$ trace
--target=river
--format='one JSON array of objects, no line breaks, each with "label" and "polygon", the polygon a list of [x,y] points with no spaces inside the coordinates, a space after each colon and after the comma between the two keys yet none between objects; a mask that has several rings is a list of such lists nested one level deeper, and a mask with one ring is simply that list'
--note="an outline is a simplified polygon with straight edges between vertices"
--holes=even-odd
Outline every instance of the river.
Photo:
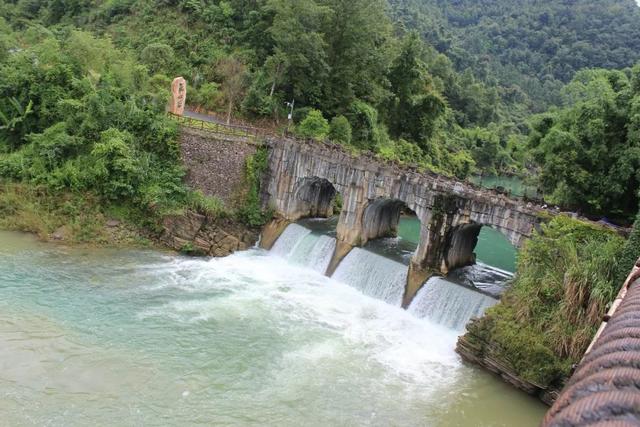
[{"label": "river", "polygon": [[463,364],[453,349],[460,330],[364,294],[360,289],[320,275],[317,269],[257,248],[220,259],[195,259],[157,251],[72,248],[40,243],[26,235],[0,232],[0,409],[2,425],[127,426],[193,425],[274,426],[536,426],[546,407],[482,370]]}]

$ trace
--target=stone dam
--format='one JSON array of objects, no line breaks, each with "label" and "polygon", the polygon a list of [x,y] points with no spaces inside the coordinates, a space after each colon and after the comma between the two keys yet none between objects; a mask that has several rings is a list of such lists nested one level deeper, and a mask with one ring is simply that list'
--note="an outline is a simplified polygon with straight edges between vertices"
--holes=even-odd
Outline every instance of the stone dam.
[{"label": "stone dam", "polygon": [[339,218],[336,230],[337,243],[334,255],[326,274],[331,274],[343,258],[355,247],[364,245],[370,240],[395,234],[401,214],[407,212],[415,214],[421,223],[419,244],[411,260],[403,304],[406,308],[426,279],[433,274],[445,274],[452,270],[475,263],[474,250],[481,227],[489,226],[501,232],[515,247],[520,247],[542,221],[545,211],[493,191],[480,188],[457,180],[394,165],[385,164],[370,156],[353,156],[337,145],[280,138],[266,139],[269,150],[269,169],[263,180],[263,203],[274,210],[277,219],[265,229],[262,245],[269,248],[289,222],[309,217],[329,217],[339,208]]}]

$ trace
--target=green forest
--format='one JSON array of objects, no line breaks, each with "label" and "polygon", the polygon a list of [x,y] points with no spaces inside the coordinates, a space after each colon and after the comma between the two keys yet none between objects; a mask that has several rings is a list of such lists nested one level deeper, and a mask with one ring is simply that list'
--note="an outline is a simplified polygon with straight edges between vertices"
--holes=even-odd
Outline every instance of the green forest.
[{"label": "green forest", "polygon": [[517,2],[502,0],[483,1],[463,0],[391,0],[393,15],[406,28],[415,29],[440,52],[444,53],[454,62],[457,70],[471,69],[482,80],[499,86],[502,99],[506,102],[517,100],[531,112],[541,112],[553,105],[561,105],[563,101],[558,92],[583,68],[625,69],[640,60],[640,11],[634,0],[607,0],[596,2],[584,0],[536,1],[528,0]]},{"label": "green forest", "polygon": [[[3,176],[72,189],[91,180],[69,171],[87,151],[70,141],[42,171],[16,171],[17,157],[28,157],[38,144],[37,134],[47,135],[46,140],[64,140],[68,136],[108,141],[99,134],[113,128],[109,136],[144,150],[146,136],[138,136],[128,122],[132,116],[114,126],[85,109],[86,97],[95,98],[96,108],[121,108],[121,100],[142,110],[162,129],[171,127],[160,117],[148,115],[162,113],[170,80],[180,74],[189,82],[189,104],[240,119],[285,128],[289,102],[295,102],[294,116],[295,130],[301,137],[334,140],[357,150],[372,151],[384,160],[406,163],[465,180],[473,174],[521,176],[542,190],[546,202],[595,217],[606,215],[627,224],[635,214],[638,161],[638,67],[632,69],[638,50],[637,26],[632,25],[639,12],[630,0],[580,4],[570,9],[556,2],[535,2],[516,11],[499,1],[483,8],[462,2],[344,1],[340,0],[186,1],[119,0],[109,1],[58,0],[46,2],[2,0],[2,57],[1,151]],[[41,85],[42,73],[62,73],[51,77],[58,88]],[[149,153],[149,164],[169,155],[169,150]],[[75,126],[86,119],[93,121],[91,134],[78,136],[89,125]],[[125,196],[124,185],[108,197]],[[167,130],[166,145],[173,138]]]}]

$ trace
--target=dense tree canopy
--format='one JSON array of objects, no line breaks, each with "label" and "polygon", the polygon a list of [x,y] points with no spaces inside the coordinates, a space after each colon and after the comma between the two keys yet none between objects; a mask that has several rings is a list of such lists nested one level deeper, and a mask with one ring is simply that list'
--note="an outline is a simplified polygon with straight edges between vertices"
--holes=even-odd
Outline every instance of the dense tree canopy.
[{"label": "dense tree canopy", "polygon": [[628,217],[634,213],[638,203],[637,194],[640,182],[640,65],[627,72],[600,70],[587,70],[579,72],[571,83],[562,92],[567,107],[534,118],[530,140],[534,156],[540,166],[540,183],[552,201],[592,214]]},{"label": "dense tree canopy", "polygon": [[0,92],[2,99],[11,101],[0,105],[0,178],[15,179],[57,190],[90,191],[98,193],[106,199],[123,203],[135,201],[144,205],[170,208],[171,204],[185,197],[186,192],[181,183],[182,173],[178,160],[175,125],[167,121],[163,114],[168,94],[166,88],[153,87],[155,80],[149,78],[146,69],[128,55],[114,48],[110,41],[79,31],[70,31],[56,37],[41,27],[32,27],[21,33],[6,32],[6,26],[1,35],[14,47],[0,64]]},{"label": "dense tree canopy", "polygon": [[[150,73],[168,76],[184,75],[190,84],[189,100],[207,108],[248,118],[282,121],[288,112],[285,102],[295,101],[294,117],[298,123],[313,109],[319,110],[329,122],[338,117],[346,119],[351,130],[348,140],[358,148],[375,151],[385,158],[413,163],[442,172],[464,177],[475,171],[475,162],[466,162],[477,157],[478,148],[470,149],[463,126],[486,126],[499,119],[499,97],[497,91],[476,79],[472,73],[456,73],[453,62],[413,34],[394,31],[385,0],[266,0],[252,1],[134,0],[102,3],[89,0],[76,0],[73,5],[41,3],[27,7],[25,3],[4,0],[2,13],[13,26],[39,22],[62,29],[71,25],[84,27],[109,36],[120,48],[131,51]],[[417,145],[417,156],[395,155],[389,151],[407,144]],[[517,170],[519,165],[509,163],[504,170]],[[466,159],[463,168],[454,167],[462,157]]]},{"label": "dense tree canopy", "polygon": [[483,1],[471,0],[390,0],[394,15],[406,27],[416,29],[441,52],[445,53],[455,62],[457,70],[473,69],[475,75],[485,81],[498,80],[503,98],[511,97],[514,90],[526,95],[530,110],[539,112],[560,101],[557,93],[564,83],[570,82],[576,72],[584,68],[626,68],[640,60],[640,9],[634,0],[563,0],[549,1],[527,0],[522,1],[500,0]]},{"label": "dense tree canopy", "polygon": [[[294,126],[304,137],[330,138],[359,150],[371,150],[384,160],[408,163],[464,179],[473,174],[520,174],[538,182],[549,201],[596,215],[630,217],[635,205],[637,120],[637,78],[628,71],[582,71],[563,89],[580,68],[598,66],[623,68],[637,59],[638,26],[631,25],[640,10],[628,0],[578,1],[571,8],[566,1],[487,2],[424,0],[278,0],[59,0],[47,2],[0,0],[0,60],[4,65],[3,96],[7,101],[0,106],[4,152],[14,151],[32,140],[27,135],[48,132],[53,141],[66,141],[62,152],[74,152],[78,139],[136,146],[138,139],[125,117],[119,133],[100,134],[124,102],[146,111],[161,112],[171,77],[181,74],[189,81],[189,103],[242,119],[268,121],[275,126],[287,126],[288,103],[295,101]],[[28,65],[34,51],[52,64],[47,74]],[[76,28],[90,30],[95,36],[90,43],[75,40],[90,37]],[[61,64],[50,55],[63,48]],[[548,111],[531,120],[530,111]],[[121,55],[111,58],[103,50]],[[88,155],[94,148],[78,151]]]}]

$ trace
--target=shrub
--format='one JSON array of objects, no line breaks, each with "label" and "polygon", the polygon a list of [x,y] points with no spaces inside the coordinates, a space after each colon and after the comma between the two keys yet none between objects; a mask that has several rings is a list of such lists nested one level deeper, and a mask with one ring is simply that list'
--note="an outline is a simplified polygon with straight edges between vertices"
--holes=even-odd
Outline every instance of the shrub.
[{"label": "shrub", "polygon": [[266,148],[260,147],[253,156],[248,157],[245,168],[245,176],[246,194],[244,202],[237,212],[239,219],[251,227],[258,227],[263,225],[270,220],[272,216],[272,212],[263,210],[261,205],[260,194],[261,177],[268,166],[268,152]]},{"label": "shrub", "polygon": [[191,95],[188,94],[195,104],[212,111],[220,108],[223,102],[221,98],[222,96],[219,90],[219,85],[214,82],[209,82],[203,84],[198,90],[191,90]]},{"label": "shrub", "polygon": [[349,121],[352,126],[352,138],[353,144],[360,148],[372,149],[379,144],[380,137],[378,127],[378,113],[376,109],[363,101],[357,100],[351,105],[348,117]]},{"label": "shrub", "polygon": [[144,64],[148,66],[152,74],[161,73],[171,75],[174,70],[174,52],[171,46],[161,43],[151,43],[144,48],[141,53],[141,59]]},{"label": "shrub", "polygon": [[347,118],[341,115],[334,117],[331,121],[329,135],[330,140],[347,145],[351,143],[352,135],[352,131],[351,126]]},{"label": "shrub", "polygon": [[297,127],[297,134],[305,138],[310,138],[320,140],[325,139],[329,133],[330,129],[328,121],[323,116],[319,110],[312,109]]},{"label": "shrub", "polygon": [[102,132],[100,140],[95,146],[91,153],[93,161],[93,171],[96,185],[104,196],[113,200],[130,198],[134,195],[140,179],[138,161],[132,148],[132,135],[125,131],[120,131],[114,127]]},{"label": "shrub", "polygon": [[581,359],[610,303],[615,297],[621,284],[615,280],[615,263],[621,252],[622,239],[611,231],[565,217],[556,217],[548,224],[542,226],[542,230],[526,243],[519,255],[517,274],[512,287],[505,293],[500,304],[488,310],[484,317],[470,325],[469,331],[481,340],[483,345],[488,343],[494,356],[509,362],[519,376],[542,386],[559,385],[570,372],[571,366]]},{"label": "shrub", "polygon": [[629,237],[625,243],[616,268],[616,282],[623,284],[638,258],[640,258],[640,213],[638,213]]},{"label": "shrub", "polygon": [[215,218],[221,217],[226,214],[226,210],[223,201],[217,197],[212,197],[204,195],[200,190],[189,192],[188,201],[189,206],[199,213]]}]

